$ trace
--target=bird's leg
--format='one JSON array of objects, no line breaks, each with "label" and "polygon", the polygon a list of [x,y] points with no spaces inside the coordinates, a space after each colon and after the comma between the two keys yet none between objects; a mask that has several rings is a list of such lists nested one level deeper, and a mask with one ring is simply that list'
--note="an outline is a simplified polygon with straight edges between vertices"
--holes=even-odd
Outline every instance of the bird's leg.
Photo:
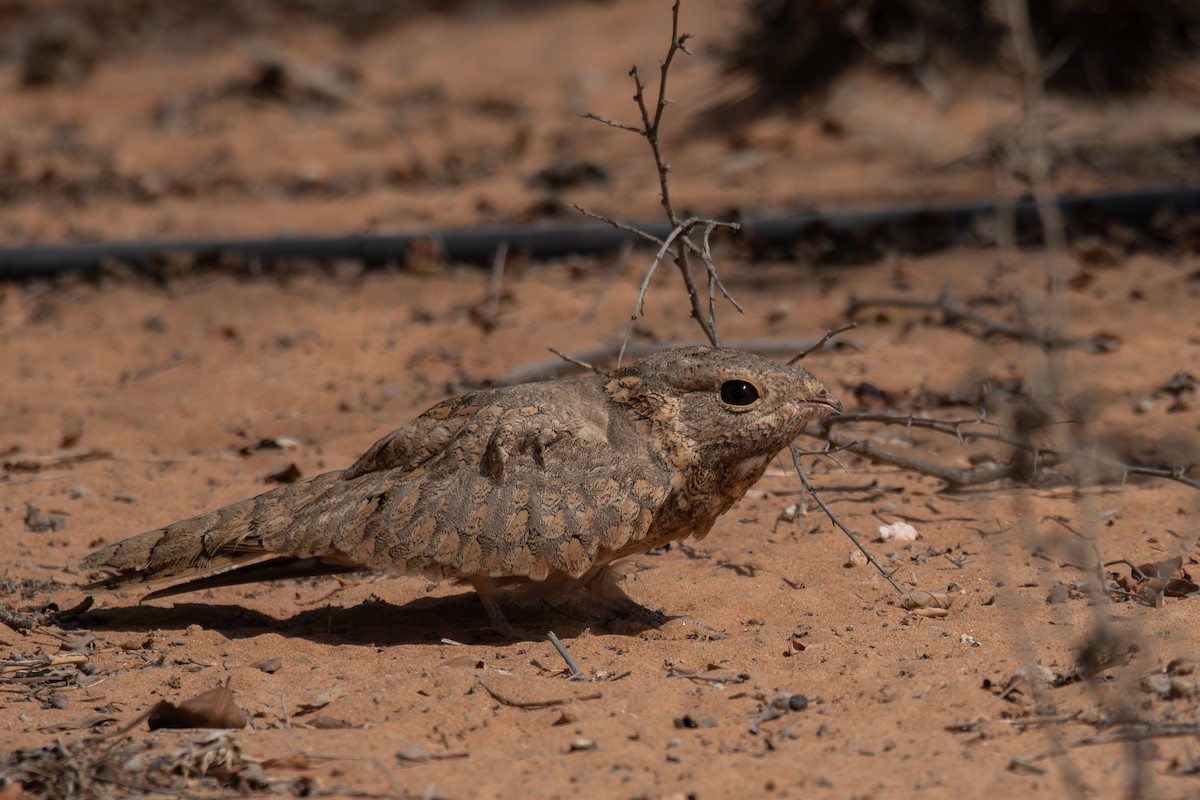
[{"label": "bird's leg", "polygon": [[476,591],[487,614],[492,628],[502,636],[516,640],[530,640],[537,641],[544,640],[546,637],[515,626],[510,623],[496,597],[495,585],[492,579],[484,577],[472,577],[467,579]]},{"label": "bird's leg", "polygon": [[585,585],[585,590],[589,597],[615,617],[662,630],[669,621],[677,618],[649,608],[640,604],[628,596],[618,583],[620,579],[617,572],[606,566],[598,571]]}]

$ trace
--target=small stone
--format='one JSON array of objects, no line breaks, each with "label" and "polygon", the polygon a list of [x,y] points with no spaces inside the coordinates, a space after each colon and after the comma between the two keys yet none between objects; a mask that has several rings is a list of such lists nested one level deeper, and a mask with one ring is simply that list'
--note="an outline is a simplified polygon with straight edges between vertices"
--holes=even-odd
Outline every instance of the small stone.
[{"label": "small stone", "polygon": [[673,721],[675,729],[692,729],[716,727],[717,723],[715,717],[707,716],[696,718],[689,715],[684,715],[683,717],[677,718]]},{"label": "small stone", "polygon": [[804,711],[808,706],[808,698],[802,694],[793,694],[788,701],[788,708],[792,711]]},{"label": "small stone", "polygon": [[430,761],[430,757],[426,750],[418,746],[413,746],[400,751],[396,756],[399,761],[406,763],[425,763]]},{"label": "small stone", "polygon": [[878,530],[881,540],[885,542],[905,542],[914,541],[919,538],[919,533],[915,527],[905,522],[896,522],[886,525],[879,526]]},{"label": "small stone", "polygon": [[1144,691],[1164,697],[1168,696],[1171,692],[1171,680],[1168,676],[1158,673],[1146,676],[1141,682],[1141,686]]},{"label": "small stone", "polygon": [[66,527],[65,513],[55,511],[45,512],[33,505],[27,503],[25,523],[28,530],[35,533],[56,532],[62,530]]},{"label": "small stone", "polygon": [[1064,603],[1070,598],[1070,585],[1058,581],[1049,592],[1045,599],[1045,604],[1059,604]]}]

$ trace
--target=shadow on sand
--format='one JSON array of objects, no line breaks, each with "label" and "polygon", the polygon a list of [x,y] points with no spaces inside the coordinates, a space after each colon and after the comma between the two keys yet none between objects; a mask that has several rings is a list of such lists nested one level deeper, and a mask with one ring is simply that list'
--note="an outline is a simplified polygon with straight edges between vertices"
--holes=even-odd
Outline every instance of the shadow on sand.
[{"label": "shadow on sand", "polygon": [[[196,602],[177,602],[173,605],[139,604],[133,599],[100,597],[96,606],[77,619],[79,626],[96,631],[132,631],[183,630],[194,624],[232,638],[246,638],[270,632],[290,637],[299,637],[322,643],[387,646],[401,644],[436,643],[445,637],[465,643],[513,641],[493,631],[476,595],[468,591],[453,596],[419,598],[400,606],[377,600],[368,600],[353,606],[326,605],[301,611],[289,617],[279,618],[239,605]],[[576,619],[548,608],[543,612],[527,612],[513,617],[514,622],[534,631],[552,630],[564,638],[576,636],[596,624]]]}]

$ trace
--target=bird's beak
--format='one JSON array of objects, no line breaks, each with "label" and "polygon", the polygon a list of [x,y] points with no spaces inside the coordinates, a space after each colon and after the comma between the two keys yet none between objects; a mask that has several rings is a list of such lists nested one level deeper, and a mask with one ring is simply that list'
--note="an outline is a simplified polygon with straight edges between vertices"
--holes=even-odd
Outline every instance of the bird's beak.
[{"label": "bird's beak", "polygon": [[823,416],[835,416],[840,415],[843,411],[843,406],[840,400],[827,389],[822,388],[820,392],[813,398],[809,402],[809,404],[818,407],[818,412]]}]

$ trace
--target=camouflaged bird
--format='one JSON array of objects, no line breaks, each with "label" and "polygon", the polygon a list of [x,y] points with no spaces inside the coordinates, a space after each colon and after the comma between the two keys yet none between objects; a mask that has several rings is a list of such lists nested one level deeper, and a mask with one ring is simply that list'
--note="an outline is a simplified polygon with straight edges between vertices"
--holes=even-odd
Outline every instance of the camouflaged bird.
[{"label": "camouflaged bird", "polygon": [[607,615],[660,626],[667,618],[636,603],[621,588],[613,562],[691,535],[699,539],[761,476],[772,458],[791,442],[810,420],[841,411],[840,402],[807,371],[732,349],[697,346],[663,350],[632,365],[582,377],[475,391],[440,403],[377,442],[351,467],[287,485],[253,498],[107,546],[86,558],[84,567],[111,575],[93,587],[197,576],[147,595],[146,600],[216,586],[344,572],[385,570],[459,580],[474,586],[495,629],[516,638],[528,635],[509,625],[500,603],[578,604]]}]

